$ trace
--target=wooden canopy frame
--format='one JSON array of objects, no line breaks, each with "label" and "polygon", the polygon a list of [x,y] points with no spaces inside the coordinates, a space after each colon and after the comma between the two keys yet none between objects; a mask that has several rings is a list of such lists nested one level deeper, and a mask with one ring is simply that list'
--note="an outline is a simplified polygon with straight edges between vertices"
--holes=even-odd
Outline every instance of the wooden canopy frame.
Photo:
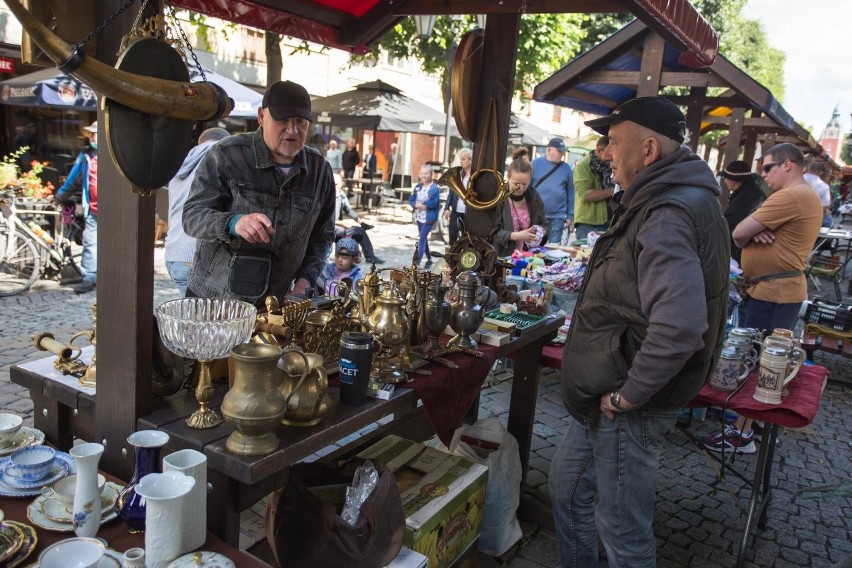
[{"label": "wooden canopy frame", "polygon": [[[727,138],[738,142],[726,144],[722,164],[737,159],[742,148],[745,161],[750,163],[754,158],[758,140],[790,141],[814,152],[818,145],[806,130],[799,125],[766,88],[719,53],[712,65],[701,68],[688,67],[681,64],[677,56],[677,48],[642,22],[637,20],[625,26],[593,49],[577,57],[534,89],[535,100],[603,114],[608,113],[625,100],[636,97],[658,95],[668,87],[687,87],[689,95],[667,96],[673,103],[686,107],[687,128],[692,134],[687,144],[696,151],[700,134],[719,129],[729,131]],[[707,95],[710,88],[725,88],[720,94]],[[720,198],[723,207],[727,206],[727,196],[724,191]]]}]

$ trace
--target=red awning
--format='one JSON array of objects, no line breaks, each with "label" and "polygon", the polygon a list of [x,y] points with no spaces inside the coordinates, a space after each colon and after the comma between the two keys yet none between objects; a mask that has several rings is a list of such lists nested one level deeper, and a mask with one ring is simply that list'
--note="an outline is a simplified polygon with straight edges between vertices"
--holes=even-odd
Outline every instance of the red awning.
[{"label": "red awning", "polygon": [[[483,2],[479,0],[454,0],[450,2],[428,2],[428,7],[417,0],[407,0],[396,2],[380,2],[376,0],[175,0],[174,4],[180,7],[229,21],[361,54],[368,52],[368,46],[405,16],[432,12],[446,14],[482,13]],[[718,35],[687,0],[619,0],[625,11],[629,11],[681,51],[681,63],[695,67],[710,66],[718,53]],[[517,13],[521,10],[549,12],[583,12],[589,4],[575,0],[544,1],[527,6],[526,0],[503,0],[487,6],[488,13]]]}]

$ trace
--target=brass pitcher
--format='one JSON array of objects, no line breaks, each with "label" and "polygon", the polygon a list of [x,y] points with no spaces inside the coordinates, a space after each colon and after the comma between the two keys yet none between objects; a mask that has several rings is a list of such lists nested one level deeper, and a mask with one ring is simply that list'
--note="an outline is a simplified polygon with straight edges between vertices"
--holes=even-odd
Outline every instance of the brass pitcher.
[{"label": "brass pitcher", "polygon": [[364,278],[358,280],[354,283],[353,290],[351,294],[358,302],[356,311],[361,325],[364,331],[370,332],[369,324],[369,318],[375,308],[375,302],[380,293],[381,283],[380,276],[374,264]]},{"label": "brass pitcher", "polygon": [[280,443],[274,431],[286,411],[286,402],[280,391],[281,374],[277,367],[277,363],[282,351],[279,347],[267,344],[245,343],[233,347],[230,355],[234,365],[234,380],[233,385],[224,397],[221,408],[225,422],[236,428],[226,441],[226,449],[237,454],[248,455],[263,455],[275,451]]},{"label": "brass pitcher", "polygon": [[381,347],[381,351],[374,357],[371,378],[386,383],[396,383],[406,380],[406,374],[394,364],[390,362],[391,358],[398,356],[402,347],[408,339],[409,327],[409,322],[404,310],[405,302],[393,285],[388,285],[379,297],[375,301],[376,306],[368,319],[370,332]]},{"label": "brass pitcher", "polygon": [[328,394],[328,379],[323,367],[323,358],[315,353],[305,353],[295,349],[286,351],[279,361],[278,365],[284,372],[284,378],[280,388],[286,403],[286,410],[281,421],[284,425],[304,427],[316,425],[321,421],[331,406],[331,400]]}]

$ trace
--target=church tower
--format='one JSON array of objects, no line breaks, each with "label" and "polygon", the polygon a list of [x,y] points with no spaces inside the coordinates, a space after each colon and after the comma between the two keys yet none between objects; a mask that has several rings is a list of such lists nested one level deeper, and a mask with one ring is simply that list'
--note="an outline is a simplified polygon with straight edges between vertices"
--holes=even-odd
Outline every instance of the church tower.
[{"label": "church tower", "polygon": [[843,138],[841,132],[841,127],[839,119],[840,114],[838,108],[835,106],[832,117],[825,127],[821,136],[819,142],[829,157],[836,162],[838,162],[842,148]]}]

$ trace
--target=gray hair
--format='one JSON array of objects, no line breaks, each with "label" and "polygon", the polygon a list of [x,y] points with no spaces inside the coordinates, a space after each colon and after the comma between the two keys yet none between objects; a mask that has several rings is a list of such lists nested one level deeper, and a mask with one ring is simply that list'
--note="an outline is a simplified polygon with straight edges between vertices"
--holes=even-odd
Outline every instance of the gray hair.
[{"label": "gray hair", "polygon": [[472,159],[473,153],[471,149],[469,148],[462,148],[457,152],[457,156],[460,160],[463,156],[464,157]]}]

